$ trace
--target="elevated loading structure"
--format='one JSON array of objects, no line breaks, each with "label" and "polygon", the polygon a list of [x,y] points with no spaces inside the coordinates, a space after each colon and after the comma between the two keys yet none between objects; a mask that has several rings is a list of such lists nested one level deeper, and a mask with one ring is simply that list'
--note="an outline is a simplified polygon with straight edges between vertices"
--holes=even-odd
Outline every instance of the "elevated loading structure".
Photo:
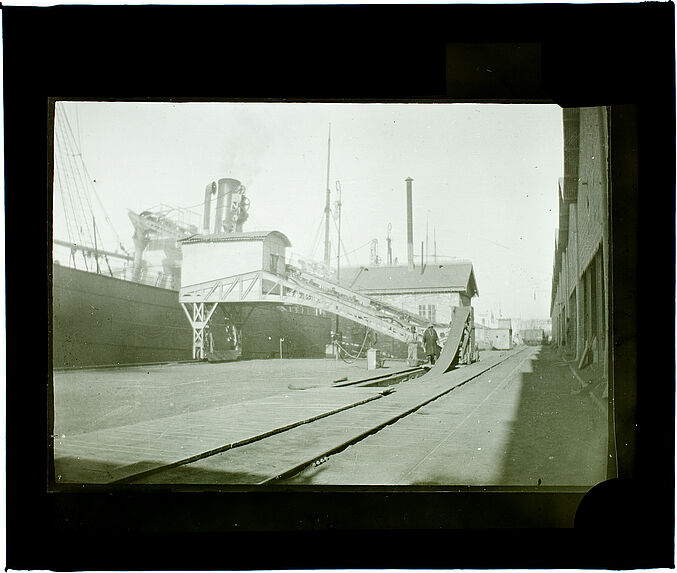
[{"label": "elevated loading structure", "polygon": [[[300,305],[336,314],[400,341],[406,341],[413,326],[420,337],[429,323],[426,318],[353,291],[330,280],[286,263],[285,251],[291,244],[285,235],[276,231],[264,232],[224,233],[191,236],[180,241],[183,253],[182,279],[179,300],[193,328],[193,357],[199,359],[204,358],[205,328],[218,305],[224,303],[230,306],[258,304],[289,305]],[[468,363],[474,360],[473,327],[471,312],[467,312],[452,321],[451,330],[447,343],[462,350],[453,356],[457,362]],[[450,324],[435,324],[444,339],[445,331],[450,328]]]}]

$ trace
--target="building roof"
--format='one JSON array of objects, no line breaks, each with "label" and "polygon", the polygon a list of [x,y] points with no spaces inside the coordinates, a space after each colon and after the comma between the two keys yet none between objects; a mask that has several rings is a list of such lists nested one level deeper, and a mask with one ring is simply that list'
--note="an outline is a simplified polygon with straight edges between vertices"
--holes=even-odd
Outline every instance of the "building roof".
[{"label": "building roof", "polygon": [[383,294],[413,292],[461,292],[471,297],[479,294],[474,275],[472,263],[468,261],[451,263],[429,264],[424,265],[422,273],[420,265],[413,270],[409,270],[406,265],[390,266],[384,265],[342,268],[340,272],[341,284],[345,287],[367,294]]},{"label": "building roof", "polygon": [[213,234],[195,234],[178,241],[183,244],[204,243],[251,241],[263,241],[269,236],[274,235],[282,239],[286,247],[291,247],[291,243],[287,237],[282,233],[278,231],[250,231],[246,232],[219,233]]}]

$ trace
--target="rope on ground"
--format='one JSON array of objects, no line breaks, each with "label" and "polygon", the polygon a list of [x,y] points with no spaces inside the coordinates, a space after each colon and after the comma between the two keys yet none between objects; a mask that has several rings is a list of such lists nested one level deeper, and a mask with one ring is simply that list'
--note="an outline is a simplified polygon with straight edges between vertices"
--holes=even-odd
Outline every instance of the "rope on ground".
[{"label": "rope on ground", "polygon": [[337,346],[339,350],[343,350],[347,354],[352,357],[354,357],[352,361],[345,360],[339,353],[339,357],[346,363],[351,364],[355,362],[360,356],[368,338],[369,330],[367,329],[362,345],[356,356],[351,354],[337,342]]},{"label": "rope on ground", "polygon": [[360,350],[357,355],[353,354],[345,347],[344,346],[337,343],[337,345],[344,353],[350,357],[355,359],[360,358]]}]

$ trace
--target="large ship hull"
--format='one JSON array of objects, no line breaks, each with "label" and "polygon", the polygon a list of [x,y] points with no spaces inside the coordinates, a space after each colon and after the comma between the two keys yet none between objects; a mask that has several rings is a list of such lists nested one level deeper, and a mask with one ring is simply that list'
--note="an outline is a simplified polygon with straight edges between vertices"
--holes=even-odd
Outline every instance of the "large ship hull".
[{"label": "large ship hull", "polygon": [[[53,319],[52,323],[53,345],[53,367],[59,368],[192,360],[192,330],[178,300],[178,292],[66,267],[55,264],[53,268]],[[307,357],[322,356],[330,337],[331,319],[325,316],[292,312],[287,309],[268,307],[252,307],[246,322],[242,327],[241,358],[263,358],[279,356],[281,338],[283,357]],[[216,313],[210,324],[215,350],[227,348],[227,332],[224,313]]]}]

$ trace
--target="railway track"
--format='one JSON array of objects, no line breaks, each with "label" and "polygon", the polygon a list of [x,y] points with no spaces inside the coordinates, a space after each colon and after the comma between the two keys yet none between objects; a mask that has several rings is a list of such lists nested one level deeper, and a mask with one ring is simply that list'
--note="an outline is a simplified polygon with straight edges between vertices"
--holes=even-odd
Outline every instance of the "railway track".
[{"label": "railway track", "polygon": [[252,485],[280,484],[312,465],[320,465],[337,453],[407,416],[518,354],[526,348],[521,348],[484,362],[453,368],[453,361],[443,355],[437,366],[431,369],[420,367],[408,369],[391,374],[376,376],[353,381],[337,381],[334,386],[339,393],[341,387],[386,387],[383,391],[355,403],[298,421],[223,447],[204,452],[176,462],[128,476],[112,483],[150,484],[157,483],[202,483]]},{"label": "railway track", "polygon": [[402,382],[422,376],[428,372],[429,368],[422,366],[414,367],[396,372],[352,381],[339,380],[334,383],[334,387],[338,388],[350,386],[359,387],[384,386],[388,386]]}]

